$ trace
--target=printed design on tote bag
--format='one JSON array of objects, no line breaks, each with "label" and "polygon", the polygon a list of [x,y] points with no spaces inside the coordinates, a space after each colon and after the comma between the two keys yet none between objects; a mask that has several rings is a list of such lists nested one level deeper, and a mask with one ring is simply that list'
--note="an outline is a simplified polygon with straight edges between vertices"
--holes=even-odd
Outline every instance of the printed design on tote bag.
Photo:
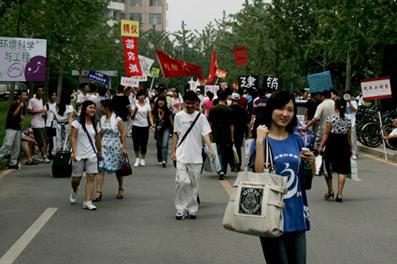
[{"label": "printed design on tote bag", "polygon": [[262,213],[262,209],[263,189],[261,188],[243,187],[242,186],[240,195],[239,212],[241,214],[256,215],[260,216]]}]

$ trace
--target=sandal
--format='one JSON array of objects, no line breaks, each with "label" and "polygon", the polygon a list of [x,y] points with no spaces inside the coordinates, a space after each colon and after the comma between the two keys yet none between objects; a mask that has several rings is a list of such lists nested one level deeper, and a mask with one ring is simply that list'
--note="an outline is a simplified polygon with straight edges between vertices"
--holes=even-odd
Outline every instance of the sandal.
[{"label": "sandal", "polygon": [[124,197],[124,189],[123,188],[119,188],[119,190],[116,196],[116,199],[123,199]]},{"label": "sandal", "polygon": [[325,194],[324,195],[324,199],[329,200],[329,199],[333,199],[335,195],[333,191],[329,192]]},{"label": "sandal", "polygon": [[36,161],[32,160],[33,161],[25,161],[25,165],[36,165],[40,164]]},{"label": "sandal", "polygon": [[93,198],[93,202],[97,202],[101,201],[102,197],[102,192],[100,191],[96,191],[96,194],[94,200]]}]

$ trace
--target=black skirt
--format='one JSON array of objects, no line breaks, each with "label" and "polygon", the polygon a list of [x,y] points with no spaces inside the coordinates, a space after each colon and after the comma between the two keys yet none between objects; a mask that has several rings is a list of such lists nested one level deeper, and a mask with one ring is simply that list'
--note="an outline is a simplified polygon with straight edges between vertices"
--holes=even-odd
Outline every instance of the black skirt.
[{"label": "black skirt", "polygon": [[330,162],[332,172],[340,174],[350,174],[351,172],[350,155],[351,151],[348,140],[348,134],[338,134],[330,133],[326,146],[325,152],[326,156]]}]

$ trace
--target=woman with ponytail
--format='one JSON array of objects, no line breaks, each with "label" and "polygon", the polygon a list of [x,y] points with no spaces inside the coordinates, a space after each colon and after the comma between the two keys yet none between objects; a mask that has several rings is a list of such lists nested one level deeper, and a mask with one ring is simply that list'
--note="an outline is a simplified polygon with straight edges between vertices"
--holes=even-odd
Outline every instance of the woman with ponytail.
[{"label": "woman with ponytail", "polygon": [[[350,158],[352,153],[351,136],[351,120],[345,117],[346,103],[343,99],[337,99],[335,103],[335,112],[337,113],[332,115],[327,118],[323,133],[323,137],[318,150],[321,152],[325,149],[325,154],[328,158],[330,160],[332,173],[338,173],[338,191],[335,199],[338,203],[343,201],[343,190],[345,182],[346,174],[350,174],[351,172]],[[333,185],[332,180],[332,175],[329,175],[326,180],[328,191],[324,196],[325,199],[330,199],[334,197]]]}]

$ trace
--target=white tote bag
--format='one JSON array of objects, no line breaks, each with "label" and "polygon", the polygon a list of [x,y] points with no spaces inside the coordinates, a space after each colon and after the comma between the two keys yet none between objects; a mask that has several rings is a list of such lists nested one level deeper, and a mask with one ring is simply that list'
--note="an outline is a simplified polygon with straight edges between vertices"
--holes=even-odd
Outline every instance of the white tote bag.
[{"label": "white tote bag", "polygon": [[[256,173],[246,171],[238,173],[237,179],[233,186],[233,191],[226,208],[223,220],[223,227],[228,230],[251,235],[266,237],[277,237],[283,234],[284,226],[283,210],[284,206],[283,197],[287,192],[287,177],[280,176],[270,172]],[[266,161],[267,165],[270,154],[270,149],[267,142]],[[274,168],[273,162],[270,158],[271,168]]]}]

